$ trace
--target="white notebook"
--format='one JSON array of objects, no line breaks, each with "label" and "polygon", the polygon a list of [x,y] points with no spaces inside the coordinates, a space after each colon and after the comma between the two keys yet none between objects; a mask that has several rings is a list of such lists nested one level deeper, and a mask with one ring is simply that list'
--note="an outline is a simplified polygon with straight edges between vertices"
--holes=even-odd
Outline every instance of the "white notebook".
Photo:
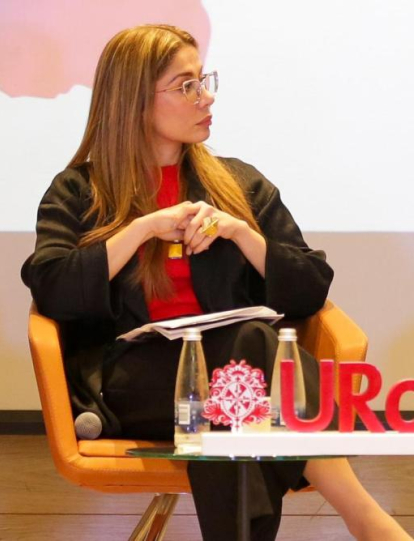
[{"label": "white notebook", "polygon": [[119,336],[117,338],[129,341],[136,339],[144,333],[157,332],[171,340],[182,338],[186,328],[192,327],[196,327],[201,331],[231,324],[237,322],[245,321],[253,319],[259,319],[268,320],[271,325],[282,318],[284,314],[279,314],[275,311],[264,306],[255,306],[251,307],[194,316],[178,318],[153,322],[134,329],[129,332]]}]

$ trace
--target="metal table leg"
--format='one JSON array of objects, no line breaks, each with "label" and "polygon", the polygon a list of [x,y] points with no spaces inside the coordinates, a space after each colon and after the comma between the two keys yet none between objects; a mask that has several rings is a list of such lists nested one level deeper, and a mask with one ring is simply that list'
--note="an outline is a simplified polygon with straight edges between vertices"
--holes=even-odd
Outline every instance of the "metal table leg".
[{"label": "metal table leg", "polygon": [[238,541],[250,541],[250,519],[248,509],[248,485],[247,481],[248,467],[248,463],[244,461],[237,462],[238,472],[238,514],[237,518],[238,530]]}]

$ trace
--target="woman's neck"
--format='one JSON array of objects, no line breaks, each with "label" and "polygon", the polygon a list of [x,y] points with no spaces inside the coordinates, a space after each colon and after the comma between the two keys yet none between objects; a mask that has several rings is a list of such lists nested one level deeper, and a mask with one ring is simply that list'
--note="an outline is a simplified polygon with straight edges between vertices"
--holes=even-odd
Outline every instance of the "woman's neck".
[{"label": "woman's neck", "polygon": [[156,149],[156,154],[157,162],[160,167],[177,164],[179,162],[182,151],[182,145],[173,144],[169,145],[159,145]]}]

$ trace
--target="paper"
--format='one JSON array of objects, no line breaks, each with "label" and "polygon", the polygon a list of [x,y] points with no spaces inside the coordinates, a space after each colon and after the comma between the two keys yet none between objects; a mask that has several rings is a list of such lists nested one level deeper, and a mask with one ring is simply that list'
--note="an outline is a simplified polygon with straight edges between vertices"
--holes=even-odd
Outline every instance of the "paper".
[{"label": "paper", "polygon": [[149,323],[117,337],[117,339],[121,339],[129,341],[136,339],[142,334],[152,332],[157,332],[171,340],[183,337],[184,330],[189,327],[196,327],[201,331],[223,326],[242,321],[254,319],[260,319],[269,320],[271,325],[282,318],[284,314],[279,314],[273,310],[264,306],[255,306],[251,307],[194,316],[171,319]]}]

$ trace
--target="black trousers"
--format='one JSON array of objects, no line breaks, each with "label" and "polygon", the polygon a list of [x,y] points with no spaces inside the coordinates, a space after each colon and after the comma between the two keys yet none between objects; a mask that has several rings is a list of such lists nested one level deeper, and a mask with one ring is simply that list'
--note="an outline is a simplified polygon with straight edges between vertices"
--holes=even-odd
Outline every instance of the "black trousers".
[{"label": "black trousers", "polygon": [[[117,343],[105,363],[103,389],[104,401],[119,419],[122,427],[123,437],[160,440],[173,440],[174,428],[174,390],[179,357],[182,345],[182,340],[171,341],[157,334],[140,343]],[[237,464],[230,462],[189,462],[188,471],[199,521],[204,541],[231,541],[237,539]],[[264,462],[250,463],[248,469],[249,509],[252,541],[271,541],[275,539],[280,522],[283,496],[290,488],[298,489],[308,484],[302,476],[306,461],[287,461],[283,462]],[[210,378],[214,369],[228,364],[231,359],[238,361],[244,359],[252,366],[262,368],[270,385],[278,341],[276,331],[265,323],[258,321],[249,321],[203,332],[203,345]],[[304,374],[307,400],[307,416],[312,417],[317,414],[319,406],[319,374],[317,362],[306,351],[300,350]]]}]

